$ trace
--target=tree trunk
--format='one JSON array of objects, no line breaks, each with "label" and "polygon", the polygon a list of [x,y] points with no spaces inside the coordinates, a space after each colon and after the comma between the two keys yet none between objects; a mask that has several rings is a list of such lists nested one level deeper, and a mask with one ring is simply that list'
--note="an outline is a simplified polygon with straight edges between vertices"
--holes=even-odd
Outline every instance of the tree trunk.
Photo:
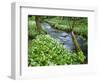
[{"label": "tree trunk", "polygon": [[64,17],[62,16],[61,15],[60,20],[64,20]]},{"label": "tree trunk", "polygon": [[40,18],[39,16],[35,16],[36,28],[36,29],[39,33],[41,29]]},{"label": "tree trunk", "polygon": [[73,31],[71,33],[73,43],[74,43],[76,51],[79,52],[77,51],[81,51],[80,45],[79,45],[77,40]]}]

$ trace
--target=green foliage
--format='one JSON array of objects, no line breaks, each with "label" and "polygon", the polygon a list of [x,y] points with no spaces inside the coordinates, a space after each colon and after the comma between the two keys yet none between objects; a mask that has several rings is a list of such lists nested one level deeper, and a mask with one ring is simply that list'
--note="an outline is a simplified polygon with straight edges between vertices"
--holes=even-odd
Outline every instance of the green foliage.
[{"label": "green foliage", "polygon": [[28,21],[28,35],[29,39],[33,39],[37,34],[36,30],[35,32],[36,26],[36,25],[34,21]]},{"label": "green foliage", "polygon": [[79,35],[83,36],[83,37],[87,38],[88,33],[87,30],[87,26],[82,23],[83,24],[81,24],[77,27],[76,27],[72,30]]},{"label": "green foliage", "polygon": [[56,40],[52,38],[48,35],[38,35],[36,38],[29,42],[28,49],[28,66],[41,66],[56,65],[62,65],[69,64],[67,65],[72,64],[79,64],[83,62],[85,58],[84,57],[83,53],[82,52],[78,52],[78,54],[77,54],[73,52],[73,53],[70,51],[64,48],[63,45],[60,44],[59,41]]},{"label": "green foliage", "polygon": [[84,61],[86,58],[83,53],[82,51],[78,52],[77,53],[78,58],[77,56],[78,60],[82,63],[84,63]]},{"label": "green foliage", "polygon": [[28,38],[30,39],[34,39],[37,35],[41,34],[45,34],[46,33],[42,28],[40,32],[36,31],[36,25],[35,21],[29,20],[28,23]]},{"label": "green foliage", "polygon": [[[40,66],[57,65],[76,64],[80,64],[84,63],[84,61],[86,58],[83,53],[82,51],[76,52],[72,52],[63,47],[63,45],[59,43],[59,41],[53,38],[52,38],[48,35],[46,35],[46,33],[42,28],[40,32],[36,31],[36,29],[35,16],[31,16],[31,14],[28,18],[28,66]],[[69,32],[73,29],[70,26],[71,23],[72,25],[72,21],[70,21],[69,22],[68,17],[65,17],[61,20],[60,21],[61,17],[57,16],[40,16],[40,21],[41,23],[46,22],[48,22],[53,28],[61,30],[68,32]],[[79,35],[83,38],[84,36],[87,37],[87,23],[86,18],[79,18],[82,20],[78,21],[73,30],[75,33]],[[87,44],[85,44],[83,45],[87,46]]]},{"label": "green foliage", "polygon": [[35,20],[35,16],[29,15],[28,18],[28,20]]},{"label": "green foliage", "polygon": [[[70,17],[66,17],[65,19],[61,20],[57,18],[52,18],[44,21],[47,21],[52,27],[63,31],[70,32],[72,30],[72,26],[73,20],[72,21]],[[73,30],[76,34],[83,36],[85,38],[87,38],[87,32],[88,28],[87,30],[88,27],[87,22],[87,18],[82,18],[80,17],[75,19],[77,19],[77,21],[74,21],[75,23]],[[74,17],[73,16],[73,18],[74,18]],[[69,19],[70,19],[70,20],[69,21]]]}]

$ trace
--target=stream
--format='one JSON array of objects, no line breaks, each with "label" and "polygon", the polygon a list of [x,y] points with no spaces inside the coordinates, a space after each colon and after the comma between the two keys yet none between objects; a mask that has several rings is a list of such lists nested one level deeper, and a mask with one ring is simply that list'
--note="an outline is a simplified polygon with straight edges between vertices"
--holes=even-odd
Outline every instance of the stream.
[{"label": "stream", "polygon": [[[47,23],[42,23],[42,29],[46,31],[48,35],[49,34],[52,38],[58,39],[61,44],[63,44],[64,47],[72,51],[75,50],[75,47],[72,40],[71,35],[70,33],[67,33],[63,31],[58,30],[53,28]],[[76,37],[76,38],[81,48],[85,55],[87,55],[87,46],[86,48],[83,44],[87,41],[85,39],[84,41],[81,37],[77,36]]]}]

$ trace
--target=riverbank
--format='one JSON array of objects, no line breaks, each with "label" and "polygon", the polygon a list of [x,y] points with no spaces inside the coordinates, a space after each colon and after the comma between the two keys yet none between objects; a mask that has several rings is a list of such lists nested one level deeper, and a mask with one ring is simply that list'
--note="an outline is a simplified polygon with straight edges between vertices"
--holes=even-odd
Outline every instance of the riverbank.
[{"label": "riverbank", "polygon": [[[71,65],[75,64],[73,65],[80,64],[87,64],[87,54],[85,55],[84,51],[87,52],[87,47],[83,45],[85,44],[83,43],[86,43],[86,39],[84,39],[78,35],[75,36],[78,42],[80,47],[81,47],[82,51],[76,51],[76,49],[72,39],[71,33],[69,32],[64,31],[53,27],[52,25],[44,21],[44,20],[40,23],[38,23],[39,21],[40,20],[35,21],[35,17],[34,19],[34,21],[32,17],[31,21],[29,18],[28,23],[28,66],[41,66],[58,65],[67,65],[65,64],[70,65],[71,63]],[[37,24],[38,24],[40,24],[39,26],[37,31]],[[42,19],[44,19],[42,16],[41,20]],[[37,23],[36,25],[36,21]]]}]

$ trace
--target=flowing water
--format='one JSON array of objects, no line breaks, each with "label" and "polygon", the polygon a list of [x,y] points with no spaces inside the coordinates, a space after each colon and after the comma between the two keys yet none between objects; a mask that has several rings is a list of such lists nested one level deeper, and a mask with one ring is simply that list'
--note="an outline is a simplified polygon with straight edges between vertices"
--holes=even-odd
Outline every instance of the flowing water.
[{"label": "flowing water", "polygon": [[[52,38],[58,39],[61,44],[63,44],[64,47],[72,51],[75,50],[75,47],[72,40],[71,35],[70,33],[67,33],[63,31],[58,30],[53,28],[47,23],[42,23],[42,29],[46,31],[48,35],[49,34]],[[83,44],[87,41],[85,40],[84,40],[78,36],[76,36],[76,38],[82,50],[86,55],[87,53],[87,49],[86,46],[85,48]]]}]

